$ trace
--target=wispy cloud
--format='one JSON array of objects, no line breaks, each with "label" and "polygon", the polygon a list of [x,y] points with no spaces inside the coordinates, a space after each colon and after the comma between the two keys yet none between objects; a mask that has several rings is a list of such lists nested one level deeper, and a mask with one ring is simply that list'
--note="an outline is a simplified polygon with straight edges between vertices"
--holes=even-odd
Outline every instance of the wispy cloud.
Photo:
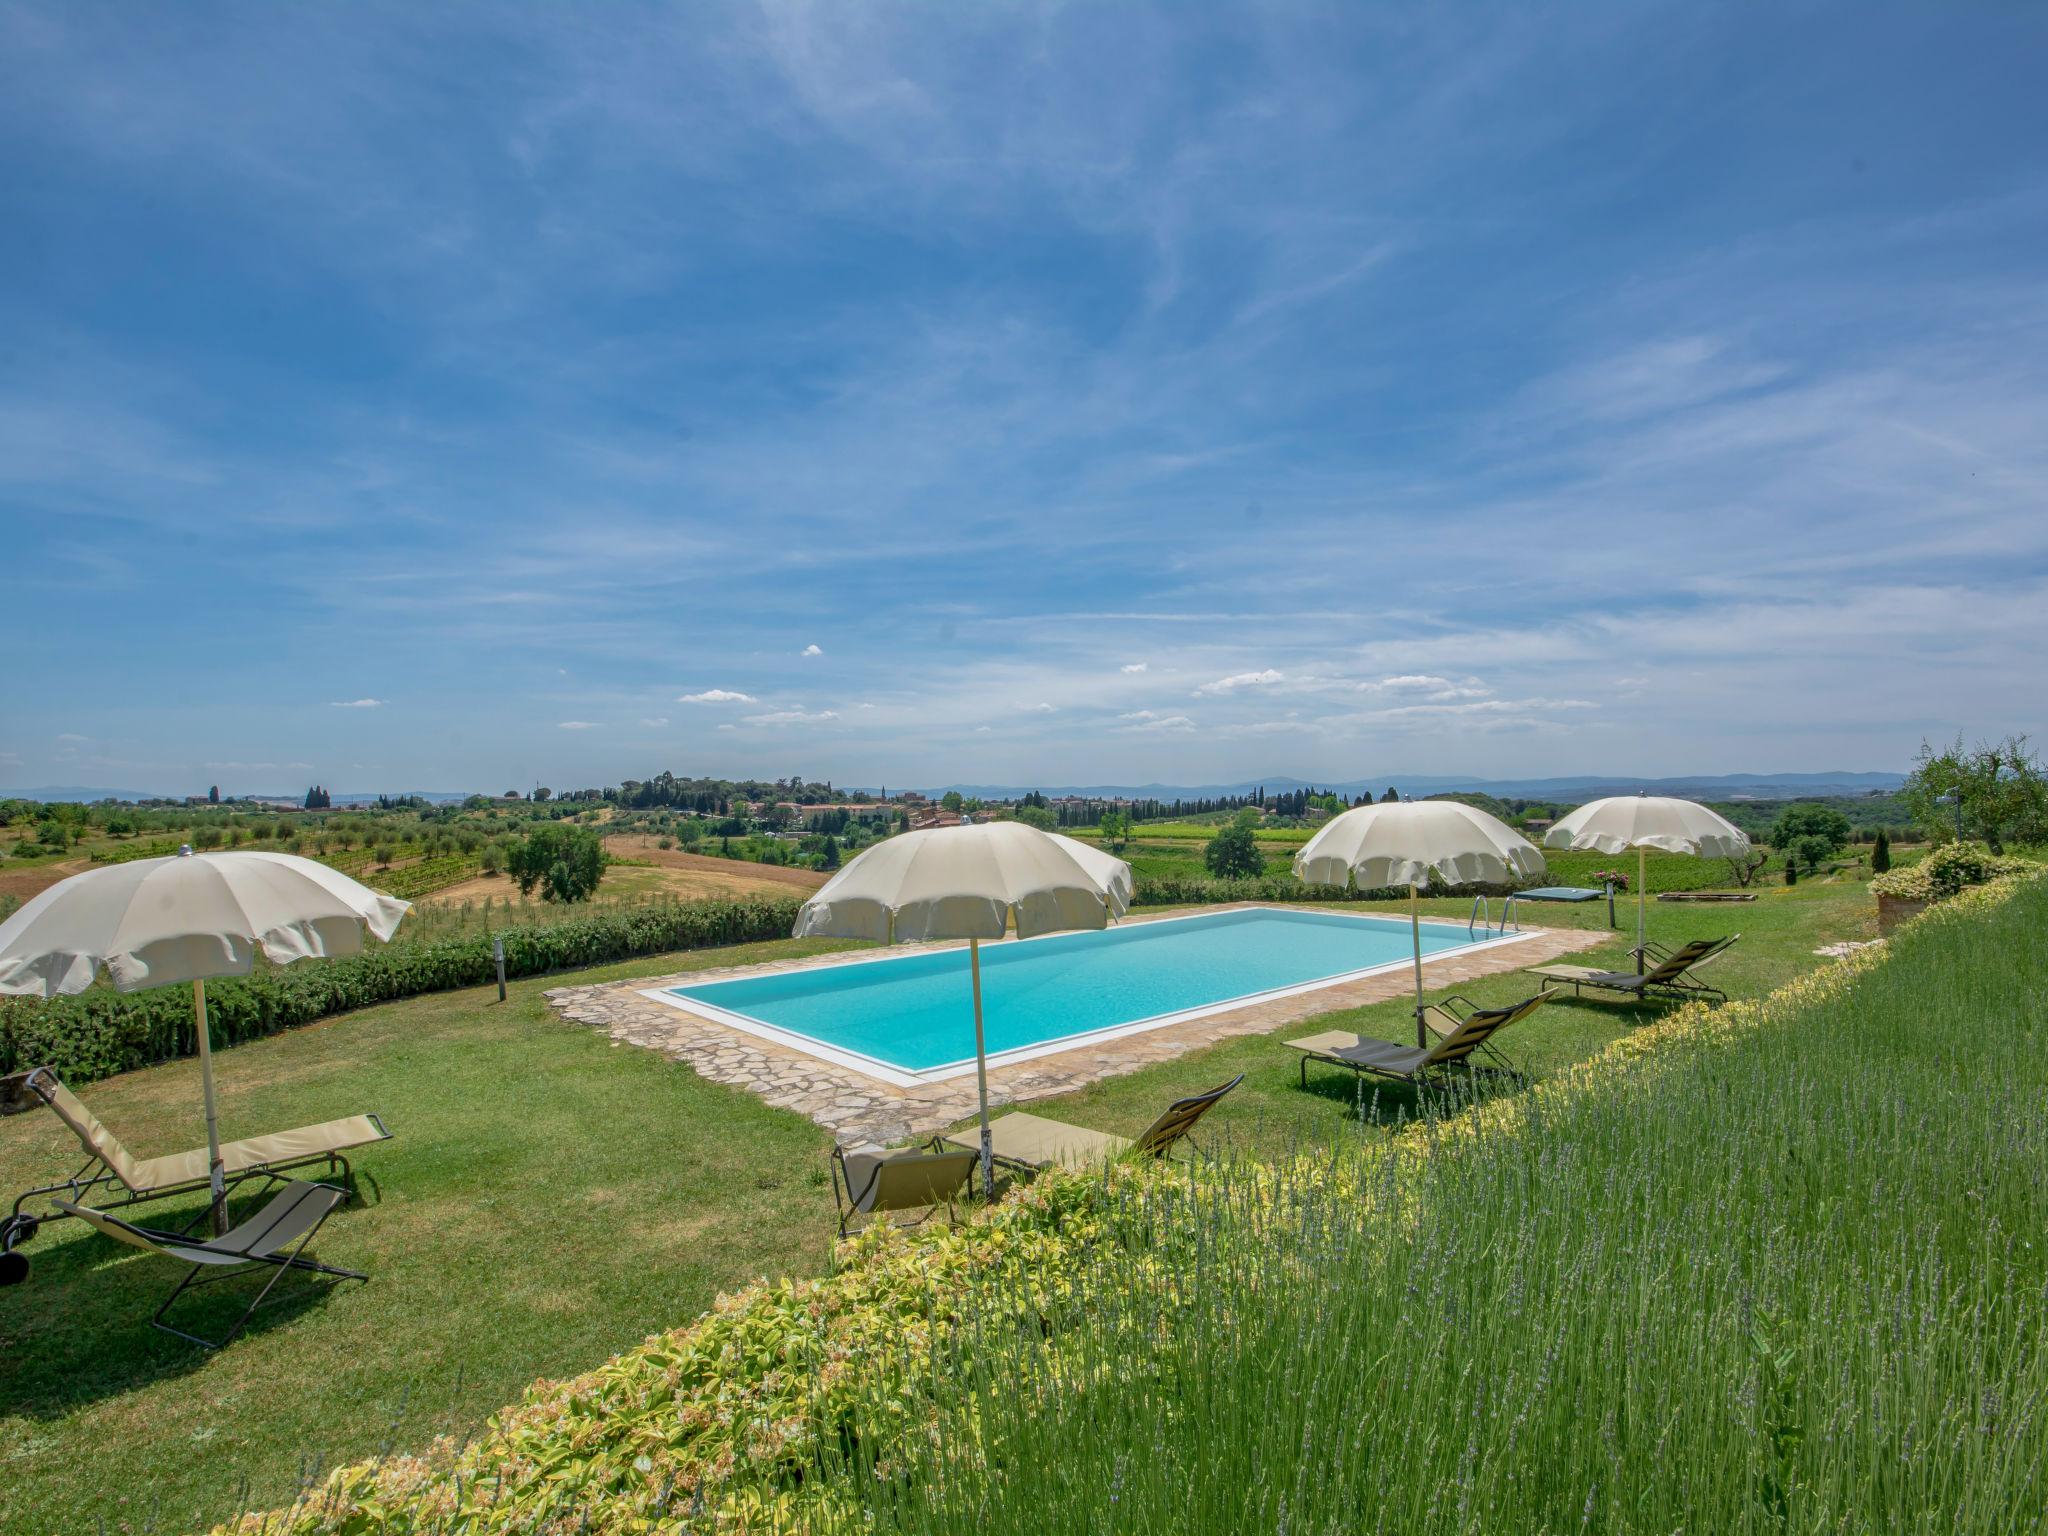
[{"label": "wispy cloud", "polygon": [[584,731],[598,728],[596,722],[576,720],[558,722],[558,729],[569,731]]},{"label": "wispy cloud", "polygon": [[639,723],[644,727],[657,728],[668,726],[669,722],[668,717],[642,717]]},{"label": "wispy cloud", "polygon": [[[1904,13],[1688,13],[1678,51],[1663,11],[1481,19],[1443,8],[1393,30],[1359,13],[1138,4],[1124,9],[967,7],[939,13],[780,5],[606,30],[552,10],[264,12],[229,30],[48,8],[6,28],[0,171],[46,249],[0,292],[0,499],[22,569],[8,616],[59,688],[0,690],[11,783],[70,782],[91,763],[159,763],[166,788],[221,760],[379,761],[395,783],[601,783],[669,767],[872,782],[1001,776],[1065,781],[1411,771],[1899,766],[1924,735],[2044,730],[2048,370],[2048,193],[2021,121],[2039,90],[2001,15],[1961,12],[1934,46]],[[688,694],[671,765],[644,734],[678,669],[738,681]],[[179,598],[212,583],[237,593],[231,636]],[[148,325],[89,296],[151,291]],[[713,284],[717,317],[660,301]],[[404,679],[404,701],[353,697],[375,678]],[[200,285],[163,250],[215,254]]]},{"label": "wispy cloud", "polygon": [[721,688],[712,688],[700,692],[679,696],[675,702],[690,704],[757,703],[756,697],[740,691]]},{"label": "wispy cloud", "polygon": [[1248,689],[1269,687],[1283,681],[1283,674],[1275,669],[1268,668],[1262,670],[1242,672],[1221,677],[1196,689],[1197,695],[1211,695],[1226,694]]}]

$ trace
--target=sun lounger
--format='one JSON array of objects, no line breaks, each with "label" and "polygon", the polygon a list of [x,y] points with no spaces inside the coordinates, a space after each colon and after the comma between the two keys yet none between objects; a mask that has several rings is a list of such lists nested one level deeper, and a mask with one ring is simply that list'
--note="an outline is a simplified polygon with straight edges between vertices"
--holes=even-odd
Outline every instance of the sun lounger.
[{"label": "sun lounger", "polygon": [[[1406,1046],[1374,1037],[1361,1037],[1346,1031],[1330,1031],[1284,1043],[1300,1053],[1301,1082],[1305,1088],[1308,1063],[1316,1061],[1347,1068],[1357,1073],[1415,1083],[1457,1066],[1470,1067],[1473,1054],[1491,1046],[1491,1036],[1530,1013],[1547,993],[1508,1008],[1480,1011],[1455,1022],[1431,1046]],[[1504,1069],[1518,1078],[1523,1075],[1509,1063]],[[1495,1052],[1495,1059],[1504,1064],[1506,1059]]]},{"label": "sun lounger", "polygon": [[[1206,1093],[1174,1102],[1135,1140],[1071,1125],[1023,1112],[1008,1113],[990,1123],[994,1160],[1009,1166],[1034,1171],[1057,1165],[1074,1169],[1098,1164],[1126,1155],[1161,1157],[1177,1142],[1188,1135],[1201,1118],[1244,1079],[1243,1074]],[[970,1150],[978,1157],[981,1143],[978,1124],[941,1139],[945,1145]]]},{"label": "sun lounger", "polygon": [[840,1232],[845,1237],[853,1217],[921,1208],[931,1210],[944,1203],[951,1214],[953,1201],[964,1192],[978,1159],[978,1143],[975,1151],[932,1152],[917,1148],[893,1151],[874,1145],[851,1148],[834,1147],[831,1157]]},{"label": "sun lounger", "polygon": [[[287,1270],[293,1269],[345,1279],[366,1280],[365,1274],[316,1262],[304,1252],[331,1212],[349,1197],[346,1190],[330,1184],[289,1181],[257,1213],[219,1237],[201,1242],[183,1235],[136,1226],[99,1209],[62,1201],[52,1202],[67,1215],[81,1218],[104,1234],[136,1248],[192,1266],[151,1318],[154,1327],[209,1349],[221,1349],[241,1331]],[[245,1272],[253,1265],[271,1265],[276,1271],[226,1334],[216,1342],[164,1323],[165,1312],[188,1290]]]},{"label": "sun lounger", "polygon": [[1528,973],[1554,983],[1571,985],[1576,996],[1585,988],[1628,996],[1673,996],[1686,999],[1703,998],[1726,1003],[1726,993],[1698,979],[1695,972],[1731,947],[1740,937],[1740,933],[1719,940],[1695,940],[1673,951],[1651,942],[1644,947],[1645,968],[1641,973],[1604,971],[1596,968],[1568,965],[1553,965],[1528,968]]},{"label": "sun lounger", "polygon": [[[1550,989],[1546,988],[1516,1003],[1484,1010],[1463,995],[1451,994],[1424,1007],[1423,1021],[1428,1030],[1441,1041],[1469,1021],[1479,1019],[1494,1021],[1493,1034],[1527,1018],[1551,996]],[[1494,1043],[1490,1034],[1480,1042],[1478,1053],[1488,1058],[1492,1066],[1516,1076],[1523,1075]]]},{"label": "sun lounger", "polygon": [[[10,1081],[11,1089],[31,1093],[57,1114],[84,1147],[89,1160],[67,1180],[27,1191],[14,1202],[12,1214],[0,1228],[0,1252],[11,1250],[33,1235],[39,1223],[62,1215],[23,1211],[28,1202],[43,1196],[64,1196],[52,1205],[84,1202],[96,1189],[119,1198],[93,1200],[98,1209],[118,1209],[145,1201],[205,1190],[210,1182],[206,1148],[149,1159],[138,1159],[46,1068],[36,1068]],[[367,1114],[221,1145],[224,1175],[229,1185],[254,1176],[281,1182],[285,1172],[320,1163],[352,1189],[353,1171],[345,1152],[391,1138],[378,1116]],[[0,1265],[0,1284],[25,1278],[26,1265]]]}]

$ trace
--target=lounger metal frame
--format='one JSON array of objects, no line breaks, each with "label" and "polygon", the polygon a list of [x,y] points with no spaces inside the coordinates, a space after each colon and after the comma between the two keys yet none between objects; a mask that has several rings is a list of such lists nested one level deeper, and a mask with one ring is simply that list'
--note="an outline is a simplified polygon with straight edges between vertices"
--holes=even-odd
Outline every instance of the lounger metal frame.
[{"label": "lounger metal frame", "polygon": [[[243,1330],[286,1273],[293,1270],[367,1282],[368,1274],[322,1263],[306,1256],[305,1252],[330,1215],[350,1198],[350,1191],[335,1185],[307,1180],[307,1189],[327,1191],[338,1197],[324,1210],[287,1254],[227,1250],[177,1233],[139,1227],[113,1217],[107,1219],[142,1236],[168,1257],[177,1258],[181,1249],[204,1249],[240,1259],[238,1264],[224,1267],[197,1260],[151,1316],[152,1327],[210,1350],[221,1350]],[[216,1342],[164,1322],[165,1313],[186,1293],[220,1281],[246,1277],[252,1265],[270,1265],[276,1270],[230,1329]],[[247,1248],[256,1248],[269,1228],[258,1232]],[[293,1212],[289,1208],[278,1211],[278,1222]],[[272,1206],[284,1206],[283,1199],[275,1199]]]},{"label": "lounger metal frame", "polygon": [[[851,1220],[858,1216],[872,1216],[886,1224],[910,1228],[921,1225],[935,1215],[941,1203],[947,1208],[949,1221],[958,1225],[956,1202],[952,1197],[933,1202],[924,1209],[924,1214],[911,1221],[889,1222],[887,1212],[862,1211],[859,1202],[869,1194],[881,1179],[888,1165],[887,1159],[878,1161],[866,1184],[858,1193],[854,1192],[852,1175],[845,1162],[845,1147],[835,1144],[829,1156],[840,1237],[849,1236]],[[903,1149],[899,1156],[940,1156],[935,1143],[932,1152],[921,1152],[916,1149]],[[973,1173],[971,1164],[960,1189],[966,1190]]]},{"label": "lounger metal frame", "polygon": [[[1359,1061],[1329,1052],[1291,1047],[1299,1051],[1301,1086],[1307,1087],[1307,1066],[1314,1061],[1348,1069],[1361,1076],[1372,1076],[1422,1087],[1425,1083],[1448,1077],[1452,1068],[1462,1068],[1468,1075],[1486,1071],[1499,1071],[1522,1083],[1529,1077],[1493,1048],[1490,1056],[1501,1065],[1485,1067],[1475,1066],[1469,1058],[1490,1046],[1491,1036],[1521,1017],[1521,1004],[1512,1009],[1482,1011],[1460,1022],[1457,1029],[1441,1038],[1411,1070],[1404,1072],[1393,1067]],[[1492,1012],[1503,1016],[1489,1023],[1478,1022]],[[1457,1053],[1434,1059],[1449,1046]],[[1381,1041],[1381,1045],[1393,1047],[1395,1042]]]},{"label": "lounger metal frame", "polygon": [[[1674,950],[1653,941],[1646,941],[1639,951],[1646,969],[1637,980],[1624,973],[1595,973],[1614,980],[1596,980],[1591,976],[1575,976],[1534,968],[1532,973],[1542,975],[1554,985],[1572,985],[1576,997],[1583,987],[1620,996],[1654,996],[1687,1000],[1701,999],[1724,1005],[1729,1000],[1726,992],[1699,979],[1694,973],[1726,952],[1742,935],[1738,933],[1713,941],[1693,941]],[[1678,957],[1696,946],[1701,950],[1682,965],[1673,966]],[[1668,970],[1669,974],[1660,977],[1658,972]]]},{"label": "lounger metal frame", "polygon": [[[44,1223],[69,1218],[69,1211],[24,1212],[25,1205],[40,1198],[92,1206],[94,1210],[113,1211],[166,1198],[210,1191],[210,1179],[202,1177],[137,1192],[128,1188],[105,1158],[96,1154],[88,1158],[72,1176],[60,1182],[27,1190],[14,1201],[9,1215],[0,1222],[0,1254],[7,1253],[33,1237]],[[224,1193],[232,1193],[251,1178],[286,1183],[285,1173],[325,1164],[324,1184],[338,1183],[352,1200],[357,1189],[352,1164],[341,1150],[332,1150],[247,1168],[224,1178]],[[20,1075],[19,1085],[48,1105],[49,1097],[35,1080],[44,1074],[57,1081],[48,1067],[38,1067]],[[86,1199],[92,1190],[115,1185],[127,1192],[121,1198],[105,1201]],[[392,1135],[377,1114],[364,1114],[388,1140]],[[210,1215],[211,1206],[201,1210],[184,1230],[189,1231]]]}]

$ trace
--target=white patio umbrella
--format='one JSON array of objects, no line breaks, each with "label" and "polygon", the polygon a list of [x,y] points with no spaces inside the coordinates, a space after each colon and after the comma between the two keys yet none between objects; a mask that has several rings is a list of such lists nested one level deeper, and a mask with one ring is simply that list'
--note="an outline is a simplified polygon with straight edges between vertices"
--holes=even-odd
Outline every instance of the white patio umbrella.
[{"label": "white patio umbrella", "polygon": [[1544,837],[1548,847],[1616,854],[1633,848],[1638,854],[1638,972],[1643,971],[1646,936],[1646,851],[1650,849],[1711,857],[1741,857],[1749,853],[1750,839],[1739,828],[1705,806],[1687,800],[1642,794],[1604,798],[1581,806],[1559,820]]},{"label": "white patio umbrella", "polygon": [[1103,928],[1129,897],[1130,867],[1094,849],[1086,862],[1072,850],[1082,845],[1014,821],[912,831],[876,844],[853,859],[803,905],[793,931],[796,937],[828,936],[868,939],[884,943],[966,938],[969,942],[984,1191],[994,1194],[979,949],[982,939],[1000,939],[1012,926],[1019,938],[1066,930]]},{"label": "white patio umbrella", "polygon": [[410,904],[371,890],[333,869],[303,857],[267,852],[192,853],[188,847],[179,855],[128,862],[74,876],[36,895],[0,927],[0,995],[52,997],[86,990],[103,967],[120,992],[191,981],[216,1226],[220,1220],[224,1188],[204,987],[207,979],[249,974],[258,948],[273,964],[358,953],[366,933],[389,940]]},{"label": "white patio umbrella", "polygon": [[1418,1045],[1425,1044],[1418,891],[1435,880],[1445,884],[1504,883],[1540,874],[1545,866],[1539,850],[1505,823],[1458,800],[1370,803],[1342,813],[1321,829],[1296,855],[1292,865],[1296,876],[1310,883],[1344,885],[1354,880],[1360,889],[1407,886],[1410,894]]}]

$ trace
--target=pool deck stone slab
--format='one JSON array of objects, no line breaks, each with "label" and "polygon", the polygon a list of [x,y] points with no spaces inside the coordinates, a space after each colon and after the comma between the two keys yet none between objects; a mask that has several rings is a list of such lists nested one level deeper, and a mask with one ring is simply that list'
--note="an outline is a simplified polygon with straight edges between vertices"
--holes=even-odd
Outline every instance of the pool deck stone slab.
[{"label": "pool deck stone slab", "polygon": [[[890,1143],[938,1132],[974,1114],[978,1098],[973,1075],[900,1088],[856,1071],[688,1013],[642,995],[644,990],[837,965],[849,958],[843,951],[795,960],[707,969],[662,978],[548,989],[543,996],[565,1019],[606,1030],[614,1042],[653,1050],[688,1064],[703,1078],[752,1091],[770,1105],[796,1110],[833,1133],[841,1144]],[[1405,995],[1412,989],[1411,973],[1404,968],[990,1069],[989,1088],[992,1107],[1058,1095],[1238,1036],[1264,1033],[1323,1014]],[[1547,962],[1608,940],[1604,929],[1528,929],[1518,943],[1424,959],[1424,981],[1431,990]],[[959,943],[897,946],[899,951],[961,948]]]}]

